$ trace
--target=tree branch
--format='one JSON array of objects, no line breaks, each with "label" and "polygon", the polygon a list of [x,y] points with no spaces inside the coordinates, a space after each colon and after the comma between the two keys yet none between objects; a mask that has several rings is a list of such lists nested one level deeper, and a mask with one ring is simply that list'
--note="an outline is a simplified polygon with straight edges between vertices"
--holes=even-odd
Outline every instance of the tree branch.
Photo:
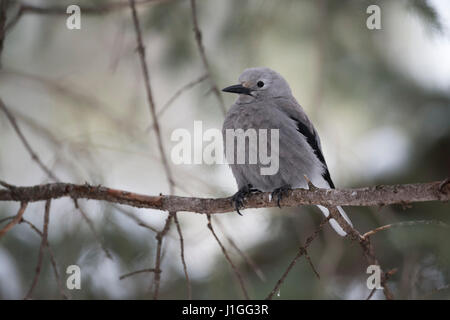
[{"label": "tree branch", "polygon": [[[76,199],[83,199],[100,200],[127,205],[140,208],[148,208],[172,212],[192,212],[210,214],[233,212],[234,208],[231,197],[223,198],[206,198],[184,197],[167,195],[153,196],[138,194],[123,190],[113,189],[102,186],[94,186],[87,184],[79,185],[67,183],[50,183],[27,187],[15,187],[0,190],[0,201],[9,201],[32,202],[69,197]],[[350,189],[319,189],[315,190],[299,189],[293,190],[280,202],[282,206],[289,207],[304,205],[344,206],[379,206],[397,204],[404,205],[417,202],[439,201],[446,202],[450,199],[450,183],[441,187],[442,181],[435,182],[399,185],[388,185]],[[271,199],[271,192],[252,194],[246,199],[245,208],[251,208],[277,207],[277,203]]]},{"label": "tree branch", "polygon": [[6,29],[6,18],[7,20],[6,14],[8,2],[8,0],[0,0],[0,69],[2,68],[1,57],[4,45],[4,41]]},{"label": "tree branch", "polygon": [[[32,4],[19,2],[19,7],[17,13],[11,20],[5,29],[5,32],[12,28],[20,19],[23,15],[27,14],[50,15],[67,15],[67,6],[62,5],[40,6]],[[123,9],[128,7],[128,3],[123,1],[118,1],[92,6],[80,6],[81,10],[83,14],[94,15],[101,15]],[[162,2],[166,0],[137,0],[135,4],[145,4],[155,2]]]},{"label": "tree branch", "polygon": [[155,131],[159,150],[169,186],[170,194],[173,194],[175,184],[167,158],[162,140],[160,127],[159,123],[157,119],[156,109],[150,84],[150,80],[148,68],[145,58],[145,48],[143,44],[142,38],[142,34],[138,17],[136,10],[135,4],[135,0],[130,0],[130,6],[131,8],[133,21],[135,29],[137,46],[137,52],[138,50],[142,70],[149,108],[153,120],[153,124]]},{"label": "tree branch", "polygon": [[21,221],[23,215],[28,204],[27,202],[22,202],[18,212],[16,216],[15,215],[11,222],[7,224],[4,228],[0,229],[0,239],[11,229],[17,224]]},{"label": "tree branch", "polygon": [[218,237],[212,225],[211,218],[211,217],[208,213],[207,218],[207,222],[208,220],[207,226],[208,228],[211,232],[216,241],[220,247],[223,254],[230,265],[232,269],[235,274],[241,288],[243,292],[243,294],[246,300],[250,299],[246,288],[244,282],[243,278],[241,274],[234,263],[232,261],[226,249]]},{"label": "tree branch", "polygon": [[35,275],[32,282],[31,286],[26,295],[24,299],[30,299],[39,279],[41,270],[42,268],[44,249],[47,245],[48,233],[48,229],[50,210],[51,200],[46,200],[45,210],[43,228],[41,243],[38,256],[38,260],[37,265],[35,271]]},{"label": "tree branch", "polygon": [[202,34],[198,24],[196,4],[196,0],[190,0],[191,6],[193,29],[199,53],[201,57],[202,62],[211,86],[211,90],[215,95],[219,103],[221,110],[224,116],[226,114],[226,110],[224,102],[219,90],[211,75],[210,67],[202,40]]}]

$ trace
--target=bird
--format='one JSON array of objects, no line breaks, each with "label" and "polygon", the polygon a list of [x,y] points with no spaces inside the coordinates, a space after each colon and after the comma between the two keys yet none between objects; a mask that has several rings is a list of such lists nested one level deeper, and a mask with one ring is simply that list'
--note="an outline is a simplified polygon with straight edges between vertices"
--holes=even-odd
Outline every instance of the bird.
[{"label": "bird", "polygon": [[[288,83],[278,72],[266,67],[246,68],[238,78],[239,84],[226,87],[223,92],[238,94],[238,98],[227,112],[222,129],[226,157],[239,189],[232,197],[236,211],[241,214],[239,209],[243,207],[245,197],[254,192],[271,192],[277,199],[278,207],[283,196],[290,190],[296,188],[308,189],[307,178],[311,181],[313,185],[319,188],[331,189],[335,188],[321,148],[321,142],[317,131],[301,106],[294,97]],[[234,161],[239,145],[228,145],[227,138],[227,130],[239,130],[245,131],[249,129],[266,130],[278,129],[278,169],[276,173],[269,175],[261,175],[261,168],[265,165],[259,160],[255,163],[249,163],[249,153],[252,147],[245,143],[245,161],[242,163]],[[329,219],[330,224],[339,235],[345,236],[346,232],[342,228],[334,219]],[[350,219],[341,207],[337,207],[338,211],[347,222],[352,226]],[[317,205],[327,218],[330,211],[323,206]],[[233,158],[230,162],[230,153]],[[270,150],[270,144],[266,147]]]}]

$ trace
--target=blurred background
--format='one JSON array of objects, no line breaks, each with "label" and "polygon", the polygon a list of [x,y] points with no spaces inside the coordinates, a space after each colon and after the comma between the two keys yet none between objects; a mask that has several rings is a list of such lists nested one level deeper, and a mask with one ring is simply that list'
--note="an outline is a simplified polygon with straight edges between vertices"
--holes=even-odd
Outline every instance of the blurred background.
[{"label": "blurred background", "polygon": [[[318,130],[331,175],[337,187],[352,187],[423,182],[442,180],[450,176],[450,3],[444,0],[400,1],[197,0],[199,24],[213,79],[219,89],[236,83],[240,73],[247,67],[267,66],[281,73],[291,85],[294,95],[309,115]],[[81,30],[67,30],[66,15],[24,14],[5,37],[0,74],[0,96],[15,117],[19,126],[40,158],[62,182],[90,183],[152,195],[169,192],[146,99],[131,13],[127,7],[99,15],[83,14],[83,6],[108,5],[109,1],[76,1],[81,8]],[[72,299],[149,299],[154,275],[146,273],[120,280],[119,275],[154,266],[156,243],[154,232],[137,224],[136,218],[159,230],[164,226],[166,212],[111,205],[104,202],[79,200],[80,207],[92,221],[101,241],[113,258],[108,258],[80,213],[69,198],[52,201],[48,239],[65,284],[67,266],[75,264],[81,267],[81,290],[65,290]],[[196,82],[168,106],[163,107],[179,89],[205,74],[194,38],[190,1],[174,0],[137,5],[155,102],[162,134],[168,156],[175,143],[169,139],[174,129],[185,128],[192,132],[194,120],[202,120],[204,129],[221,128],[224,117],[209,80]],[[251,298],[261,299],[266,297],[296,254],[299,246],[318,226],[323,216],[316,207],[297,208],[244,210],[242,218],[235,213],[217,215],[212,218],[217,233],[243,276]],[[448,228],[432,223],[378,232],[372,239],[378,259],[385,270],[399,268],[388,284],[397,299],[450,299],[450,233]],[[307,250],[320,276],[316,277],[304,257],[298,260],[274,299],[365,299],[370,291],[366,286],[366,262],[358,245],[340,237],[327,225]],[[178,213],[184,237],[186,262],[194,299],[238,299],[244,298],[235,276],[210,232],[204,214]],[[18,224],[0,242],[0,299],[22,299],[27,292],[34,276],[41,239],[27,224]],[[238,189],[227,165],[177,165],[170,163],[176,186],[175,195],[203,197],[220,197],[232,195]],[[0,179],[15,185],[35,185],[51,181],[29,156],[4,113],[0,113]],[[363,233],[385,224],[403,221],[432,220],[450,223],[448,203],[416,203],[412,207],[348,208],[347,212],[358,230]],[[176,227],[172,227],[164,239],[160,299],[185,299],[187,294]],[[47,254],[33,298],[60,299],[58,287]],[[42,230],[44,202],[30,203],[24,217]],[[375,3],[381,7],[381,31],[366,28],[367,7]],[[1,202],[0,219],[16,214],[19,203]],[[36,1],[32,5],[66,7],[75,1]],[[18,3],[11,0],[6,16],[10,19],[17,13]],[[237,97],[223,94],[227,109]],[[384,295],[377,291],[373,298],[383,299]]]}]

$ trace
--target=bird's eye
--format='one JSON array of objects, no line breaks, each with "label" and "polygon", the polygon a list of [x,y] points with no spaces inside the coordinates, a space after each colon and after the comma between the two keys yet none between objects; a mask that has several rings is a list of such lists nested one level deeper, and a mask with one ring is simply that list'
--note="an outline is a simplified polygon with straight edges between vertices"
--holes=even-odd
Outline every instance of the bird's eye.
[{"label": "bird's eye", "polygon": [[258,81],[257,84],[258,87],[261,88],[264,86],[264,82],[260,81]]}]

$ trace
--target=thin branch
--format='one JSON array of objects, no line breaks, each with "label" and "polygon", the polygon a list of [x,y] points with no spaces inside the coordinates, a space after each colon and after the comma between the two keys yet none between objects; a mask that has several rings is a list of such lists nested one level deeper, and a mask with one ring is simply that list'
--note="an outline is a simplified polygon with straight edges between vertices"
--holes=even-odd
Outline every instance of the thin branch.
[{"label": "thin branch", "polygon": [[[390,270],[384,273],[385,278],[385,282],[386,281],[399,270],[395,268],[395,269]],[[377,289],[375,286],[374,290],[373,288],[370,293],[366,299],[366,300],[370,300],[373,296]]]},{"label": "thin branch", "polygon": [[444,285],[435,289],[423,296],[423,299],[429,299],[435,294],[443,291],[448,290],[450,289],[450,284],[445,284],[447,285]]},{"label": "thin branch", "polygon": [[28,204],[27,202],[22,202],[17,214],[16,215],[12,220],[11,222],[7,224],[4,228],[0,230],[0,239],[11,229],[17,224],[20,222]]},{"label": "thin branch", "polygon": [[388,229],[400,227],[408,227],[418,225],[424,225],[435,224],[445,228],[450,228],[450,226],[447,224],[443,222],[435,220],[419,220],[417,221],[408,221],[389,224],[379,227],[369,231],[362,235],[363,238],[366,238],[375,234],[380,231],[388,230]]},{"label": "thin branch", "polygon": [[316,269],[306,249],[305,250],[304,254],[311,268],[318,279],[320,280],[320,275]]},{"label": "thin branch", "polygon": [[[15,118],[5,105],[0,98],[0,107],[5,113],[9,121],[13,127],[16,133],[19,138],[34,162],[43,170],[50,179],[59,182],[60,180],[42,161],[33,149],[18,126]],[[102,242],[96,232],[92,222],[89,218],[79,207],[76,198],[73,198],[74,207],[79,210],[85,220],[88,224],[95,237],[108,258],[112,259],[111,255]],[[15,188],[13,186],[8,184],[5,182],[1,182],[1,184],[9,189]]]},{"label": "thin branch", "polygon": [[40,247],[39,251],[38,260],[32,284],[29,290],[24,299],[30,299],[39,279],[42,266],[44,249],[47,245],[48,231],[49,218],[50,214],[50,210],[51,200],[47,200],[45,206],[45,210],[43,228],[42,238]]},{"label": "thin branch", "polygon": [[[102,186],[94,186],[87,184],[80,185],[67,183],[50,183],[28,187],[15,187],[11,189],[0,189],[0,201],[11,201],[32,202],[69,197],[76,199],[85,199],[100,200],[127,205],[140,208],[148,208],[171,212],[192,212],[210,214],[233,212],[234,208],[231,197],[223,198],[206,198],[184,197],[167,195],[151,196],[134,193],[128,191],[109,188]],[[399,185],[388,185],[351,189],[319,189],[315,190],[297,189],[288,192],[288,195],[281,200],[281,206],[286,207],[296,207],[302,205],[347,206],[374,206],[435,201],[445,202],[450,200],[450,185],[448,184],[441,190],[439,190],[440,180],[435,182]],[[277,203],[272,200],[270,192],[252,194],[246,199],[245,208],[261,208],[276,207]]]},{"label": "thin branch", "polygon": [[375,255],[374,250],[369,238],[365,238],[344,219],[338,210],[334,205],[333,207],[327,206],[331,217],[337,221],[338,223],[347,234],[348,237],[353,241],[357,241],[360,245],[362,249],[368,265],[379,265],[381,272],[381,285],[383,289],[386,299],[391,300],[395,298],[386,283],[389,275],[382,270],[379,262]]},{"label": "thin branch", "polygon": [[0,0],[0,68],[1,70],[2,66],[1,58],[3,50],[4,44],[5,35],[6,31],[5,26],[6,28],[6,18],[7,20],[6,13],[8,4],[8,0]]},{"label": "thin branch", "polygon": [[14,117],[8,109],[3,102],[1,98],[0,99],[0,108],[6,115],[9,121],[13,127],[15,131],[25,147],[32,158],[51,179],[55,181],[59,181],[56,177],[50,170],[40,159],[38,156],[31,147],[22,132],[18,126],[16,121]]},{"label": "thin branch", "polygon": [[208,61],[202,41],[202,35],[201,31],[199,27],[197,15],[196,2],[195,0],[190,0],[191,6],[193,26],[194,35],[204,68],[210,83],[211,89],[215,95],[219,103],[221,110],[224,115],[226,114],[226,110],[224,102],[219,90],[212,77]]},{"label": "thin branch", "polygon": [[230,258],[226,249],[223,245],[220,240],[217,236],[213,228],[211,221],[211,217],[208,213],[207,217],[208,223],[207,225],[209,230],[210,230],[216,241],[219,245],[226,259],[232,268],[237,278],[244,295],[244,297],[248,300],[250,299],[247,292],[242,276],[237,268]]},{"label": "thin branch", "polygon": [[[59,273],[56,262],[54,253],[53,252],[47,238],[46,245],[50,258],[50,260],[58,286],[62,298],[64,299],[68,299],[68,297],[64,290],[64,289]],[[34,224],[27,220],[23,218],[22,218],[20,222],[20,223],[24,223],[30,226],[30,228],[36,232],[42,239],[44,236],[43,232],[38,229]]]},{"label": "thin branch", "polygon": [[139,270],[129,273],[123,275],[118,279],[122,280],[128,277],[134,276],[134,275],[142,273],[155,273],[157,272],[156,269],[152,268],[150,269],[145,269]]},{"label": "thin branch", "polygon": [[[322,229],[324,225],[328,222],[331,217],[332,216],[329,216],[323,220],[313,234],[307,238],[304,245],[299,247],[299,248],[298,252],[285,271],[281,277],[277,282],[275,286],[266,298],[266,300],[271,300],[275,294],[279,291],[280,287],[286,278],[287,276],[298,260],[302,255],[307,254],[307,249],[311,243],[317,236]],[[311,264],[313,271],[318,275],[315,269],[312,264]]]},{"label": "thin branch", "polygon": [[142,38],[142,34],[135,5],[135,0],[131,0],[129,1],[131,9],[133,21],[135,29],[137,45],[141,66],[142,71],[144,79],[145,88],[147,95],[147,99],[154,126],[159,150],[166,175],[169,184],[170,194],[173,194],[175,184],[167,158],[165,152],[162,140],[160,127],[157,119],[156,110],[154,102],[151,88],[150,84],[150,80],[148,68],[145,58],[145,48],[143,44]]},{"label": "thin branch", "polygon": [[[54,254],[47,239],[46,246],[50,256],[50,259],[55,276],[62,298],[66,299],[68,298],[64,290],[57,267]],[[18,224],[24,223],[26,224],[42,238],[43,238],[43,232],[38,229],[34,224],[24,218],[23,217],[23,213],[22,216],[19,221]],[[17,216],[9,216],[11,217],[6,217],[2,219],[0,219],[0,223],[2,223],[9,220],[15,220]]]},{"label": "thin branch", "polygon": [[156,233],[159,231],[155,228],[156,227],[150,225],[141,219],[133,213],[128,211],[117,205],[112,205],[112,207],[121,213],[133,220],[140,226],[148,229]]},{"label": "thin branch", "polygon": [[74,204],[76,209],[80,212],[83,218],[86,222],[95,239],[100,245],[105,254],[109,259],[113,260],[113,258],[107,247],[104,244],[102,240],[98,234],[96,230],[93,222],[79,205],[77,199],[73,199]]},{"label": "thin branch", "polygon": [[[130,122],[115,114],[111,110],[110,106],[106,105],[99,97],[85,92],[87,88],[79,87],[76,83],[65,80],[63,82],[59,79],[54,79],[26,72],[14,70],[9,70],[1,69],[0,76],[6,76],[7,78],[18,79],[18,82],[22,84],[24,80],[29,82],[33,85],[39,86],[65,99],[70,102],[69,107],[75,106],[77,109],[82,108],[88,112],[91,117],[95,115],[107,120],[119,128],[118,129],[134,137],[141,133],[141,131],[136,129]],[[31,119],[15,110],[14,113],[15,117],[34,127],[38,126],[34,123],[29,120]],[[48,136],[49,130],[38,125],[40,131],[44,133]],[[53,138],[52,142],[60,141]]]},{"label": "thin branch", "polygon": [[156,234],[155,239],[156,237],[157,243],[156,259],[155,263],[154,282],[155,287],[153,297],[154,301],[158,299],[160,283],[160,278],[162,270],[160,268],[162,258],[161,257],[162,240],[169,230],[173,216],[173,214],[169,213],[166,219],[165,224],[162,230]]},{"label": "thin branch", "polygon": [[[32,4],[24,3],[19,3],[19,8],[16,15],[11,20],[7,26],[6,25],[5,31],[9,31],[13,27],[14,27],[23,15],[27,14],[50,15],[67,15],[67,6],[53,5],[45,7],[37,6]],[[129,3],[122,1],[118,1],[116,2],[106,2],[108,3],[92,6],[82,6],[80,7],[82,14],[93,15],[101,15],[127,8]],[[150,3],[155,2],[162,2],[168,0],[137,0],[136,3],[137,5]]]},{"label": "thin branch", "polygon": [[181,227],[178,220],[177,213],[174,213],[174,221],[176,225],[178,234],[179,234],[180,246],[180,254],[184,272],[186,280],[188,301],[192,299],[192,293],[191,284],[187,269],[187,265],[185,260],[184,249],[184,239],[182,233]]},{"label": "thin branch", "polygon": [[229,243],[236,251],[246,262],[253,270],[258,277],[263,281],[266,281],[266,278],[263,272],[257,265],[249,255],[248,255],[242,250],[239,247],[229,234],[228,234],[223,225],[220,221],[219,219],[215,219],[215,223],[219,228],[223,235],[227,240]]},{"label": "thin branch", "polygon": [[[176,91],[173,95],[161,108],[157,113],[156,116],[159,118],[163,115],[178,97],[184,92],[192,88],[203,81],[209,77],[206,74],[188,83]],[[147,132],[153,129],[154,128],[154,124],[152,123],[146,130]]]}]

